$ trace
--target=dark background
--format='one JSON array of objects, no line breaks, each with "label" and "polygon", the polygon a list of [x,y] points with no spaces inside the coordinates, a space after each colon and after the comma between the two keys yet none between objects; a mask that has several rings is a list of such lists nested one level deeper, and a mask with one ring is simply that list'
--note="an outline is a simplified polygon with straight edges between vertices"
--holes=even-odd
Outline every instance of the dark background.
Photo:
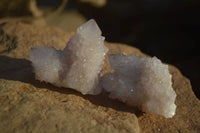
[{"label": "dark background", "polygon": [[[152,56],[156,56],[164,62],[174,65],[180,69],[184,76],[188,77],[191,81],[192,87],[197,97],[200,99],[200,91],[199,87],[200,77],[200,56],[198,46],[200,43],[199,39],[200,33],[200,5],[199,1],[191,0],[123,0],[108,0],[106,5],[102,7],[97,7],[89,3],[83,3],[77,0],[69,0],[69,1],[65,9],[68,10],[76,10],[88,19],[93,18],[96,20],[99,26],[102,30],[103,34],[108,42],[119,42],[128,44],[138,48],[142,51]],[[55,7],[55,6],[60,4],[61,1],[50,0],[38,1],[38,5],[41,6]]]}]

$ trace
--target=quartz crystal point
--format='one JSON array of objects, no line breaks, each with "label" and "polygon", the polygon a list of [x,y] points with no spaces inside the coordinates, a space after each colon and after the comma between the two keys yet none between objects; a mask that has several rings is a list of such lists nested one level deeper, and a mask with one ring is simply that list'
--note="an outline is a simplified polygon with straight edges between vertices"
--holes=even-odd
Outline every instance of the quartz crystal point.
[{"label": "quartz crystal point", "polygon": [[87,22],[79,27],[76,34],[72,37],[63,51],[57,50],[52,47],[44,47],[38,46],[31,49],[30,59],[34,68],[36,79],[47,82],[51,83],[59,87],[63,87],[72,88],[79,91],[83,94],[99,94],[101,91],[101,87],[98,87],[99,81],[99,75],[102,69],[104,61],[104,57],[108,50],[104,45],[104,41],[105,37],[101,36],[101,31],[95,21],[92,19]]},{"label": "quartz crystal point", "polygon": [[110,55],[109,58],[111,66],[115,71],[114,73],[105,74],[102,78],[102,83],[103,87],[106,91],[110,92],[110,97],[114,99],[118,99],[123,102],[131,106],[136,106],[144,112],[148,112],[154,114],[159,114],[164,116],[169,119],[175,115],[176,105],[174,104],[176,96],[176,94],[172,87],[172,83],[171,79],[172,77],[168,69],[168,65],[162,64],[160,60],[155,57],[151,58],[144,57],[140,57],[133,55],[124,56],[126,55],[115,54],[117,55]]}]

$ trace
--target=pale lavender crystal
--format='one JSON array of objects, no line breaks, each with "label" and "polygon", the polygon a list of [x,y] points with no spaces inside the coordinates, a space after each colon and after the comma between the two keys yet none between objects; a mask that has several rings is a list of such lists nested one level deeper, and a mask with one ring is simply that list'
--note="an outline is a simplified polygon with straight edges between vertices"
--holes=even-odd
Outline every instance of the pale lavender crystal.
[{"label": "pale lavender crystal", "polygon": [[175,103],[176,94],[172,87],[171,76],[167,65],[162,64],[160,60],[155,57],[151,58],[144,57],[140,57],[133,55],[110,55],[109,57],[111,66],[115,71],[114,73],[110,73],[103,76],[101,81],[101,85],[99,85],[99,77],[104,61],[105,55],[108,50],[104,45],[104,37],[101,35],[101,31],[94,20],[90,20],[78,28],[76,33],[70,40],[64,50],[57,50],[52,47],[44,47],[40,46],[32,48],[30,56],[34,69],[36,78],[37,80],[48,82],[60,87],[65,87],[74,89],[81,92],[83,94],[99,94],[102,90],[101,86],[110,93],[110,98],[118,99],[132,106],[136,106],[146,112],[163,115],[168,118],[175,116],[176,107]]},{"label": "pale lavender crystal", "polygon": [[159,114],[164,116],[169,119],[175,115],[176,107],[175,103],[176,94],[172,87],[172,83],[171,79],[172,77],[168,69],[168,65],[162,64],[160,60],[155,57],[151,58],[144,57],[140,57],[133,55],[129,55],[125,56],[125,55],[118,54],[116,55],[109,55],[109,58],[111,66],[115,71],[114,73],[110,73],[103,76],[102,81],[103,88],[110,93],[110,97],[114,99],[118,99],[123,102],[127,103],[127,104],[132,106],[136,106],[142,110],[142,111],[147,112],[154,114]]},{"label": "pale lavender crystal", "polygon": [[105,37],[101,36],[101,31],[95,21],[92,19],[87,22],[79,27],[76,34],[72,37],[63,51],[54,49],[53,47],[42,47],[40,46],[32,48],[30,56],[30,61],[31,59],[33,65],[36,77],[37,80],[48,82],[60,87],[65,87],[74,89],[81,92],[83,94],[99,94],[102,88],[98,87],[99,81],[99,77],[104,61],[104,57],[108,50],[104,45],[104,41]]}]

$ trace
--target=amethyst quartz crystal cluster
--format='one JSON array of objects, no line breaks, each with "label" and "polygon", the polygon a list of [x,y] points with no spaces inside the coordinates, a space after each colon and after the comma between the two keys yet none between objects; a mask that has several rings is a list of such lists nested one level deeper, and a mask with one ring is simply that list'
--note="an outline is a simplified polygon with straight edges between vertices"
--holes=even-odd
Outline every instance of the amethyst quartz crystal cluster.
[{"label": "amethyst quartz crystal cluster", "polygon": [[175,116],[176,107],[175,103],[176,94],[172,87],[172,77],[168,69],[168,65],[163,64],[157,57],[150,58],[144,57],[140,57],[133,55],[123,55],[121,54],[109,55],[109,59],[112,69],[114,69],[114,73],[108,73],[100,77],[106,53],[109,51],[104,45],[105,38],[101,36],[102,32],[94,20],[92,19],[77,28],[77,33],[71,38],[64,49],[65,50],[58,50],[53,47],[45,47],[39,46],[31,48],[30,59],[34,68],[35,75],[37,80],[48,82],[56,86],[75,89],[83,94],[89,94],[96,95],[102,92],[103,89],[110,93],[109,98],[117,99],[131,106],[136,106],[145,112],[162,115],[168,118]]}]

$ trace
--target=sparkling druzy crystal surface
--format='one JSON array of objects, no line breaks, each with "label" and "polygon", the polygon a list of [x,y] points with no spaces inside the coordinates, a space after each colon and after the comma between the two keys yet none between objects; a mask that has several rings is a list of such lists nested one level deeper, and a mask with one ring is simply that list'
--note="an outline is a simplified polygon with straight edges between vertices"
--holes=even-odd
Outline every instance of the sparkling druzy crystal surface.
[{"label": "sparkling druzy crystal surface", "polygon": [[140,57],[133,55],[127,55],[127,56],[120,54],[115,55],[109,55],[109,58],[111,66],[115,71],[114,73],[110,73],[103,76],[102,81],[103,86],[106,91],[110,92],[110,97],[114,99],[118,99],[123,102],[127,103],[127,104],[132,106],[136,106],[142,110],[142,111],[147,112],[154,114],[159,114],[164,116],[169,119],[175,115],[176,105],[173,103],[175,102],[176,94],[172,87],[172,83],[171,79],[172,77],[168,69],[168,65],[162,64],[160,60],[155,57],[151,58],[144,57]]},{"label": "sparkling druzy crystal surface", "polygon": [[46,47],[38,46],[31,49],[30,59],[32,62],[34,68],[36,79],[43,81],[48,82],[60,87],[65,87],[74,89],[81,92],[83,94],[97,94],[101,92],[101,87],[98,87],[99,81],[99,75],[102,69],[104,61],[104,57],[108,50],[104,45],[104,41],[105,37],[101,36],[101,31],[95,21],[92,19],[87,22],[79,27],[76,34],[72,37],[63,51],[54,49],[53,47]]}]

